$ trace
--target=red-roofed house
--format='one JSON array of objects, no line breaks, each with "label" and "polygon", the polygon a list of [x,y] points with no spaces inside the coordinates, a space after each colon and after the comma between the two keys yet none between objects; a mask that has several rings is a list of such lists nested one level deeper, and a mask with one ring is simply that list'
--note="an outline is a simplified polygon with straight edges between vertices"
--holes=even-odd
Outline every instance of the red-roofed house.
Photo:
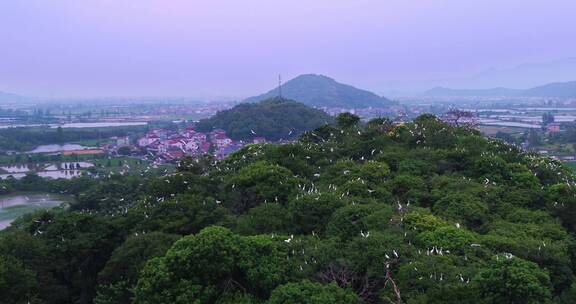
[{"label": "red-roofed house", "polygon": [[153,143],[159,141],[159,137],[156,135],[150,135],[139,139],[138,141],[138,145],[142,147],[145,147],[152,144]]},{"label": "red-roofed house", "polygon": [[169,150],[163,155],[165,155],[167,159],[179,159],[185,156],[185,154],[183,151],[179,150]]},{"label": "red-roofed house", "polygon": [[199,149],[200,151],[205,153],[209,151],[211,146],[212,145],[208,142],[204,142],[199,145]]},{"label": "red-roofed house", "polygon": [[217,134],[211,137],[211,142],[219,148],[221,148],[226,147],[232,144],[233,142],[230,138],[223,134]]},{"label": "red-roofed house", "polygon": [[185,142],[184,149],[189,152],[195,152],[197,151],[199,147],[198,143],[192,140],[188,140],[186,141]]},{"label": "red-roofed house", "polygon": [[560,132],[560,124],[558,123],[551,123],[547,125],[546,128],[548,132],[553,133]]},{"label": "red-roofed house", "polygon": [[253,137],[253,142],[254,144],[258,144],[261,143],[266,142],[266,139],[263,137],[255,137],[254,139]]}]

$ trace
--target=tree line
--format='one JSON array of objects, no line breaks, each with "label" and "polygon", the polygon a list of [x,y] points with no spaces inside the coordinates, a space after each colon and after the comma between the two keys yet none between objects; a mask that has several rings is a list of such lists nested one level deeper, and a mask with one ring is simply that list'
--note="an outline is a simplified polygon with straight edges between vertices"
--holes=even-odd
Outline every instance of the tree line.
[{"label": "tree line", "polygon": [[56,128],[40,128],[18,127],[14,128],[0,129],[0,151],[15,151],[22,152],[29,151],[40,145],[55,144],[59,144],[89,140],[99,140],[108,139],[114,136],[126,136],[135,132],[141,129],[141,127],[102,128],[70,129],[64,129],[60,127]]}]

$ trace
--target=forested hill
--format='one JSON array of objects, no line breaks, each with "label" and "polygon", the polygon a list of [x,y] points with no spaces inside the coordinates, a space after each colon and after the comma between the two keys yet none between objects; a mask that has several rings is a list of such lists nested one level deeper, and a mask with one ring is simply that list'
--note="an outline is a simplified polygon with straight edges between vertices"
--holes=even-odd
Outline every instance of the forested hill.
[{"label": "forested hill", "polygon": [[269,140],[276,141],[282,139],[293,139],[298,137],[302,132],[312,130],[318,127],[332,122],[333,118],[321,110],[311,108],[301,103],[284,98],[276,97],[257,103],[248,103],[240,104],[231,109],[218,112],[215,116],[200,121],[197,125],[197,129],[203,131],[210,131],[217,128],[225,130],[229,137],[236,140],[247,140],[257,137],[263,137]]},{"label": "forested hill", "polygon": [[[316,107],[337,107],[349,109],[353,108],[384,107],[394,105],[395,102],[365,90],[359,89],[349,85],[339,83],[333,79],[326,76],[313,74],[301,75],[289,81],[282,85],[282,96],[299,101],[309,106]],[[245,102],[256,102],[280,95],[277,87],[264,94],[246,99]]]},{"label": "forested hill", "polygon": [[324,126],[302,135],[298,143],[282,145],[267,144],[247,146],[219,163],[206,159],[182,162],[176,175],[146,180],[122,177],[91,181],[95,184],[80,192],[86,184],[74,186],[79,200],[67,209],[38,212],[21,219],[0,235],[0,292],[3,303],[137,303],[141,304],[204,303],[276,304],[281,303],[342,304],[365,303],[576,303],[575,265],[576,191],[573,175],[560,163],[483,136],[476,131],[450,127],[431,115],[423,115],[411,123],[397,125],[378,119],[361,126],[356,116],[341,113],[333,126]]}]

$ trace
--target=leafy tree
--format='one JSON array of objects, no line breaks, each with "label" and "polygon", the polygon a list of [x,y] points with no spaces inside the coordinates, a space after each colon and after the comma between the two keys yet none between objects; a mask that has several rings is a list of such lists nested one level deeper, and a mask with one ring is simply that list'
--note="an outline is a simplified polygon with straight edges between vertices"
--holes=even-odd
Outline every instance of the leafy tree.
[{"label": "leafy tree", "polygon": [[460,252],[464,252],[466,248],[469,248],[473,243],[477,241],[477,236],[466,230],[451,226],[445,226],[432,231],[427,231],[418,235],[418,239],[422,244],[424,248],[429,248],[436,247]]},{"label": "leafy tree", "polygon": [[278,202],[282,204],[286,204],[288,200],[297,189],[300,180],[294,176],[290,170],[280,166],[261,161],[250,165],[242,169],[228,180],[226,184],[226,188],[231,189],[231,197],[227,198],[226,204],[232,209],[239,212],[245,211],[264,202]]},{"label": "leafy tree", "polygon": [[99,274],[98,280],[99,282],[98,294],[95,300],[96,304],[117,303],[129,303],[133,296],[132,289],[135,285],[138,279],[140,270],[144,267],[145,263],[151,258],[163,256],[172,244],[179,237],[172,235],[155,232],[148,234],[142,234],[135,236],[129,237],[122,245],[115,249],[103,270]]},{"label": "leafy tree", "polygon": [[458,262],[455,258],[448,255],[443,255],[433,254],[431,255],[421,255],[417,257],[410,263],[403,264],[399,268],[397,278],[400,288],[403,292],[403,297],[408,298],[410,303],[487,303],[479,294],[477,286],[473,280],[474,272],[474,268],[459,267]]},{"label": "leafy tree", "polygon": [[478,283],[482,296],[487,298],[490,303],[545,303],[551,300],[551,291],[549,278],[547,273],[541,269],[536,264],[517,258],[509,258],[501,257],[497,260],[491,262],[488,268],[480,272],[476,279]]},{"label": "leafy tree", "polygon": [[386,163],[374,161],[369,161],[364,163],[360,169],[360,175],[375,185],[377,185],[385,181],[389,177],[390,173],[390,168]]},{"label": "leafy tree", "polygon": [[253,208],[239,218],[237,225],[237,231],[242,234],[251,235],[279,232],[286,232],[290,224],[290,216],[287,209],[278,203],[266,203]]},{"label": "leafy tree", "polygon": [[349,239],[361,235],[361,232],[367,232],[372,228],[377,227],[381,229],[387,227],[390,221],[392,214],[391,207],[384,205],[359,205],[349,205],[338,209],[332,216],[326,227],[326,233],[331,236],[337,236],[343,239]]},{"label": "leafy tree", "polygon": [[530,131],[528,131],[528,136],[527,140],[529,144],[529,146],[533,148],[534,147],[541,145],[541,139],[537,131],[530,129]]},{"label": "leafy tree", "polygon": [[335,195],[331,194],[310,194],[299,197],[296,199],[291,201],[289,205],[289,211],[291,215],[291,224],[295,226],[294,231],[302,234],[306,234],[314,232],[318,233],[322,233],[333,212],[339,208],[344,206],[345,202]]},{"label": "leafy tree", "polygon": [[554,114],[549,112],[545,112],[542,116],[542,121],[543,125],[547,125],[554,122],[555,120]]},{"label": "leafy tree", "polygon": [[513,144],[517,143],[517,140],[509,133],[498,131],[495,136],[495,137],[504,141],[508,143]]},{"label": "leafy tree", "polygon": [[337,116],[336,119],[336,125],[340,128],[344,129],[352,127],[356,125],[357,125],[360,120],[361,119],[357,116],[346,112],[347,113],[342,113]]},{"label": "leafy tree", "polygon": [[349,304],[358,303],[358,299],[356,295],[348,290],[342,289],[334,284],[323,285],[318,283],[314,283],[309,281],[303,281],[298,283],[290,283],[280,286],[274,290],[270,299],[265,303],[270,304],[286,304],[291,303],[314,304]]},{"label": "leafy tree", "polygon": [[36,280],[35,273],[31,270],[24,267],[20,261],[13,257],[9,256],[0,255],[0,292],[2,295],[2,302],[5,303],[41,303],[38,298],[37,289],[38,283]]},{"label": "leafy tree", "polygon": [[131,153],[131,148],[128,146],[123,146],[119,148],[118,147],[117,153],[120,155],[127,156],[125,155],[130,155]]},{"label": "leafy tree", "polygon": [[193,157],[188,156],[182,159],[178,164],[177,168],[179,172],[187,172],[198,175],[205,175],[211,170],[215,163],[215,160],[212,154],[202,154],[201,156]]},{"label": "leafy tree", "polygon": [[478,198],[468,194],[462,193],[454,193],[446,196],[435,203],[433,208],[436,213],[448,219],[459,222],[471,228],[477,228],[487,221],[488,206]]},{"label": "leafy tree", "polygon": [[24,228],[26,232],[39,236],[47,244],[54,244],[48,248],[47,256],[51,258],[49,264],[45,265],[45,269],[51,272],[54,276],[56,286],[61,286],[54,302],[84,302],[91,301],[96,294],[97,275],[107,262],[113,249],[121,242],[121,231],[114,228],[114,224],[94,215],[85,214],[76,212],[64,212],[60,213],[48,212],[42,212],[35,215],[30,222]]},{"label": "leafy tree", "polygon": [[188,194],[179,195],[172,199],[155,203],[151,206],[146,202],[142,202],[135,208],[130,211],[131,220],[136,222],[134,229],[135,232],[148,231],[160,231],[165,233],[174,234],[185,235],[198,232],[205,227],[219,223],[225,220],[228,211],[219,205],[214,199]]},{"label": "leafy tree", "polygon": [[283,250],[276,241],[266,237],[240,237],[225,228],[217,227],[204,228],[199,234],[185,237],[176,242],[164,257],[152,259],[143,270],[135,290],[136,298],[136,303],[215,303],[220,296],[249,289],[253,295],[265,298],[274,287],[285,282],[289,277],[293,267],[291,263],[287,263]]},{"label": "leafy tree", "polygon": [[411,202],[425,205],[427,201],[428,194],[426,185],[424,181],[421,177],[416,176],[404,175],[398,175],[388,182],[389,187],[391,188],[392,192],[396,197],[402,201],[407,202]]}]

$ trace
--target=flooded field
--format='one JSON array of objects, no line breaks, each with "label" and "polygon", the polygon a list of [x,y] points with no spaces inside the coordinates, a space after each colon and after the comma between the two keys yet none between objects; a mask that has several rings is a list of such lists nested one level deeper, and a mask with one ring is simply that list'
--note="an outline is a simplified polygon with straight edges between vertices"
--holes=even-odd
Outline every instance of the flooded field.
[{"label": "flooded field", "polygon": [[148,124],[147,122],[88,122],[86,123],[71,123],[60,125],[60,127],[65,128],[91,128],[112,127],[135,126],[144,126]]},{"label": "flooded field", "polygon": [[83,170],[94,166],[94,164],[90,162],[58,162],[60,163],[36,164],[24,164],[0,167],[0,168],[4,173],[0,175],[0,179],[4,179],[10,176],[17,179],[24,177],[29,172],[35,172],[39,177],[60,178],[68,179],[82,175]]},{"label": "flooded field", "polygon": [[51,153],[68,151],[79,150],[94,149],[93,147],[81,146],[83,145],[75,144],[65,144],[61,145],[55,144],[51,144],[49,145],[41,145],[30,151],[27,153]]},{"label": "flooded field", "polygon": [[[71,179],[71,178],[81,176],[83,171],[79,170],[60,170],[58,171],[44,171],[36,172],[37,175],[41,177],[51,178],[58,179],[58,178]],[[20,179],[24,177],[27,173],[15,173],[11,174],[0,174],[0,179],[5,179],[10,177],[10,176],[16,179]]]},{"label": "flooded field", "polygon": [[18,164],[14,165],[6,166],[1,166],[0,169],[8,173],[25,173],[30,171],[34,169],[35,165],[36,164]]},{"label": "flooded field", "polygon": [[66,169],[82,169],[89,168],[94,166],[92,163],[88,162],[83,162],[79,161],[81,162],[66,162],[51,164],[45,168],[43,170],[50,171]]},{"label": "flooded field", "polygon": [[44,209],[54,207],[71,201],[71,197],[46,193],[22,193],[18,194],[6,195],[0,196],[0,230],[8,227],[13,220],[20,216],[34,211],[40,209]]}]

